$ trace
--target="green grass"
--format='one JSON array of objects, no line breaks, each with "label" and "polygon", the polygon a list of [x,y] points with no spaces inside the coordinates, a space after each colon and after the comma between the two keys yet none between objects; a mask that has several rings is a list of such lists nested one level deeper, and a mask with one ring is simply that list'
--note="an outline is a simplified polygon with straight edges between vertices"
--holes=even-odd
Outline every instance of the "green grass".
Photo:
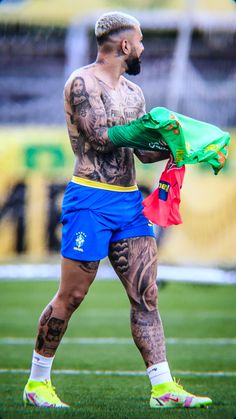
[{"label": "green grass", "polygon": [[[236,288],[232,286],[208,286],[176,284],[168,284],[159,291],[160,306],[167,339],[173,338],[180,339],[174,344],[170,342],[167,346],[169,362],[172,370],[189,391],[212,397],[215,405],[206,410],[185,410],[181,409],[154,411],[148,408],[150,386],[146,376],[116,376],[115,371],[145,371],[142,359],[133,343],[117,344],[85,344],[65,343],[60,346],[54,364],[54,371],[63,369],[97,371],[114,371],[114,375],[76,375],[53,374],[53,381],[61,398],[73,406],[69,411],[43,411],[39,409],[24,408],[21,401],[22,393],[28,374],[8,371],[0,374],[0,418],[5,419],[14,419],[19,417],[32,418],[47,418],[74,417],[90,419],[107,418],[112,419],[179,418],[215,418],[234,419],[236,415],[236,403],[235,396],[236,376],[203,376],[195,374],[220,371],[236,373],[235,346],[233,341],[223,345],[216,342],[212,344],[201,341],[202,338],[226,338],[231,339],[236,337],[235,328],[236,307],[235,302]],[[66,334],[66,338],[110,338],[130,338],[129,321],[129,307],[126,295],[118,281],[95,281],[86,300],[74,315]],[[57,282],[0,282],[1,305],[0,310],[0,338],[12,337],[19,338],[34,338],[39,314],[57,289]],[[9,345],[0,341],[0,369],[29,369],[33,344]],[[200,339],[194,344],[187,343],[189,338]],[[183,371],[191,373],[183,377]]]}]

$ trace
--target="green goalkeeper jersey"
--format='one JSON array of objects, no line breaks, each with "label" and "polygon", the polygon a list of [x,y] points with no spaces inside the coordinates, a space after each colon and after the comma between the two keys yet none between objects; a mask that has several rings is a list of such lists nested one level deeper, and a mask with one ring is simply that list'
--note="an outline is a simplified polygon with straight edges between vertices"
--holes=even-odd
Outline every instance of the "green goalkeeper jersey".
[{"label": "green goalkeeper jersey", "polygon": [[200,162],[208,162],[213,168],[215,174],[217,174],[224,164],[227,156],[230,137],[228,133],[213,125],[180,114],[161,107],[156,107],[142,117],[128,124],[121,126],[115,126],[108,129],[108,135],[113,144],[119,147],[124,146],[142,149],[153,150],[163,150],[170,149],[176,164],[179,167],[185,164],[192,164]]}]

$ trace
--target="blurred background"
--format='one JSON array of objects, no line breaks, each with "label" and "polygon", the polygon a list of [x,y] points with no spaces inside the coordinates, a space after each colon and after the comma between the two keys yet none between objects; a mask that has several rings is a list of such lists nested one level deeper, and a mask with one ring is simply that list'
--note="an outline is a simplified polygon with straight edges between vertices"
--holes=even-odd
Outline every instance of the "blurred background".
[{"label": "blurred background", "polygon": [[[73,158],[66,132],[62,95],[65,80],[73,70],[94,60],[96,56],[96,45],[93,32],[96,19],[102,12],[115,9],[131,13],[140,20],[144,36],[145,51],[143,57],[141,74],[131,79],[142,87],[147,103],[147,110],[155,106],[165,106],[173,110],[214,124],[230,132],[232,140],[227,164],[217,177],[207,165],[188,166],[182,192],[181,212],[183,224],[163,231],[157,228],[157,238],[159,246],[160,275],[170,277],[176,274],[176,269],[170,272],[162,269],[177,266],[188,269],[187,278],[191,277],[191,266],[224,270],[224,279],[235,281],[234,270],[236,266],[236,142],[236,3],[232,0],[187,0],[108,0],[88,0],[84,2],[72,0],[1,0],[0,5],[0,164],[1,168],[0,189],[0,277],[36,276],[59,276],[60,222],[60,207],[64,189],[72,174]],[[140,165],[137,160],[137,171],[138,183],[145,193],[154,190],[165,164]],[[105,260],[102,275],[111,275]],[[214,279],[219,271],[212,271]]]}]

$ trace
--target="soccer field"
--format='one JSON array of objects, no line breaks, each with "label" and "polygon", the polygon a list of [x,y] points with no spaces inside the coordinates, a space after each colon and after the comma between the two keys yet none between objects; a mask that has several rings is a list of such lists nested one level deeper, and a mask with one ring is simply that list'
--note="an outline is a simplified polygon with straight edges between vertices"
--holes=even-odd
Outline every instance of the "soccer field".
[{"label": "soccer field", "polygon": [[61,411],[26,408],[22,405],[22,391],[28,376],[38,316],[58,287],[56,282],[6,282],[2,281],[0,285],[1,305],[0,310],[0,418],[5,419],[13,419],[21,417],[34,418],[51,418],[72,417],[96,419],[103,418],[116,419],[173,418],[215,418],[234,419],[236,415],[236,400],[235,396],[236,380],[236,329],[235,325],[236,311],[236,286],[209,286],[171,283],[161,287],[159,294],[160,308],[165,329],[169,362],[174,375],[191,392],[211,397],[214,401],[214,405],[207,409],[186,410],[180,409],[158,411],[149,409],[150,386],[142,360],[132,341],[129,328],[129,305],[122,287],[118,281],[95,281],[86,300],[72,318],[63,342],[58,351],[54,364],[53,382],[60,397],[72,406],[70,410]]}]

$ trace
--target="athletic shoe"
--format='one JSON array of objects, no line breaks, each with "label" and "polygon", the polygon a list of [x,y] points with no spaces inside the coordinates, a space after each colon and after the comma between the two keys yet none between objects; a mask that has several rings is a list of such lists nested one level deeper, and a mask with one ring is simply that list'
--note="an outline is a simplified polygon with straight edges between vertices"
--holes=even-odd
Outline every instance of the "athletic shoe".
[{"label": "athletic shoe", "polygon": [[189,408],[206,407],[212,403],[211,399],[207,397],[199,397],[185,391],[181,385],[180,385],[175,381],[153,386],[150,401],[150,408],[167,408],[182,407]]},{"label": "athletic shoe", "polygon": [[56,394],[55,389],[52,385],[50,380],[38,381],[28,380],[24,390],[23,397],[24,406],[29,405],[38,407],[49,408],[68,408],[69,406],[60,400]]}]

